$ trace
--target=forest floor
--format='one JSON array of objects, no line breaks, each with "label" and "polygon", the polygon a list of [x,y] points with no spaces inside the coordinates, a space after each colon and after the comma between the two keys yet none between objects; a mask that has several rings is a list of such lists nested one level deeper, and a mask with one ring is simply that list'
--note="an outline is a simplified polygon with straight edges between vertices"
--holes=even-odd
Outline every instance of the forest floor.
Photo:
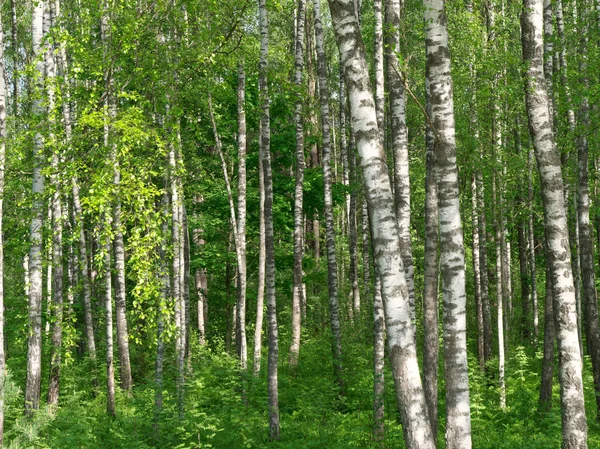
[{"label": "forest floor", "polygon": [[[185,417],[180,421],[176,405],[174,363],[166,363],[164,405],[156,427],[153,383],[137,384],[133,396],[118,395],[116,418],[107,417],[104,390],[98,386],[96,397],[91,396],[90,367],[80,363],[67,366],[63,370],[60,408],[54,414],[42,410],[32,422],[22,417],[22,392],[9,387],[7,401],[7,431],[5,439],[8,448],[88,448],[92,449],[201,448],[352,448],[376,448],[371,438],[372,416],[372,347],[366,332],[350,333],[347,328],[344,338],[345,377],[347,382],[346,397],[338,396],[331,367],[331,349],[327,330],[317,337],[303,336],[299,366],[294,374],[287,367],[287,336],[283,334],[280,348],[279,397],[281,420],[281,440],[273,442],[268,441],[267,410],[266,356],[259,377],[244,377],[246,404],[242,400],[242,380],[235,360],[218,344],[210,349],[195,347],[191,374],[186,386]],[[561,424],[558,383],[555,370],[553,406],[549,411],[539,411],[538,400],[542,353],[533,348],[509,347],[506,369],[507,407],[504,411],[499,408],[499,395],[494,376],[494,363],[490,363],[489,374],[482,375],[476,363],[474,348],[470,348],[470,385],[473,447],[483,449],[559,449],[561,445]],[[386,448],[404,448],[389,366],[386,366]],[[595,420],[591,370],[586,359],[585,379],[590,448],[600,448],[600,427]],[[440,391],[440,421],[439,446],[443,448],[444,396],[442,383]],[[145,378],[153,379],[152,368],[148,364]],[[104,385],[101,372],[98,385]]]}]

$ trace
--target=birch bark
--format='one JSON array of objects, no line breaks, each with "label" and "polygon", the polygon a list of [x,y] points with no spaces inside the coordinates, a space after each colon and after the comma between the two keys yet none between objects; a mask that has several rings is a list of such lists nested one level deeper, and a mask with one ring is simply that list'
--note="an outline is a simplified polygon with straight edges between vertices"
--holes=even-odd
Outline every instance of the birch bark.
[{"label": "birch bark", "polygon": [[292,369],[297,366],[300,347],[301,306],[303,295],[302,283],[303,271],[303,246],[304,242],[303,213],[303,190],[305,163],[304,150],[304,131],[302,110],[303,106],[302,96],[303,86],[304,54],[304,36],[306,8],[305,0],[298,0],[298,7],[296,32],[294,82],[296,93],[294,113],[294,121],[296,137],[296,145],[295,154],[296,158],[294,202],[294,260],[293,279],[291,339],[289,362]]},{"label": "birch bark", "polygon": [[553,297],[559,356],[559,371],[563,436],[562,448],[567,449],[578,449],[587,448],[587,424],[584,404],[581,355],[579,350],[576,309],[565,204],[559,151],[556,146],[550,120],[549,101],[543,71],[543,35],[542,2],[538,0],[524,0],[521,20],[522,34],[523,57],[526,67],[524,74],[526,102],[530,130],[540,175],[548,251],[553,288]]},{"label": "birch bark", "polygon": [[395,210],[400,234],[402,255],[408,289],[411,308],[411,317],[415,321],[414,270],[412,256],[412,246],[410,236],[410,192],[408,134],[406,123],[406,96],[398,56],[400,52],[400,14],[401,4],[400,0],[386,0],[386,51],[387,75],[390,103],[390,138],[394,164],[394,188]]},{"label": "birch bark", "polygon": [[[42,241],[44,176],[42,172],[45,158],[44,153],[44,140],[41,129],[37,129],[34,139],[34,161],[32,195],[33,193],[32,218],[30,228],[29,275],[29,328],[27,366],[27,376],[25,392],[25,414],[31,416],[39,407],[41,380],[41,352],[42,348],[41,329],[42,283]],[[33,6],[32,29],[33,54],[35,62],[34,83],[40,93],[43,88],[44,63],[42,55],[44,51],[41,46],[44,35],[43,31],[44,11],[46,6],[44,1],[39,1]],[[32,110],[35,115],[39,117],[45,112],[42,98],[38,96],[33,101]]]},{"label": "birch bark", "polygon": [[353,131],[359,151],[371,221],[371,228],[376,258],[376,269],[382,285],[382,296],[385,307],[389,349],[396,390],[396,395],[401,417],[406,446],[411,449],[422,448],[433,449],[435,445],[431,429],[418,367],[414,337],[415,329],[411,320],[408,294],[400,250],[399,233],[395,217],[393,199],[383,147],[380,141],[373,95],[370,84],[364,46],[352,0],[330,0],[329,4],[336,37],[348,89]]},{"label": "birch bark", "polygon": [[264,174],[265,200],[264,206],[265,224],[265,253],[266,289],[269,351],[268,358],[268,405],[270,438],[274,440],[278,439],[280,435],[279,404],[278,397],[278,338],[275,283],[274,233],[273,224],[273,184],[271,167],[270,144],[270,115],[267,71],[268,67],[269,31],[266,0],[259,0],[259,17],[261,41],[260,46],[259,73],[259,101],[261,109],[260,126],[261,131],[259,144],[260,158]]},{"label": "birch bark", "polygon": [[440,254],[440,266],[442,282],[444,339],[444,358],[446,389],[446,444],[448,449],[454,448],[467,449],[471,447],[471,431],[466,340],[466,306],[464,245],[459,203],[458,176],[456,153],[453,96],[446,14],[443,0],[426,0],[425,4],[425,22],[427,73],[431,106],[431,118],[436,137],[434,146],[435,156],[435,171],[438,187]]},{"label": "birch bark", "polygon": [[[6,127],[7,87],[5,80],[6,69],[4,59],[4,29],[1,14],[0,16],[0,385],[5,385],[7,372],[6,367],[5,341],[4,324],[5,320],[4,313],[4,248],[3,225],[3,205],[5,180],[6,144],[7,132]],[[3,387],[0,391],[0,447],[3,447],[4,437],[5,394]]]},{"label": "birch bark", "polygon": [[331,160],[331,137],[329,103],[329,93],[327,85],[327,75],[326,58],[323,37],[323,30],[320,9],[320,0],[314,0],[313,7],[315,22],[315,35],[317,55],[317,66],[321,116],[322,140],[322,157],[324,192],[324,210],[326,230],[326,241],[328,273],[329,312],[332,337],[333,367],[336,381],[343,395],[344,387],[342,361],[341,329],[340,325],[337,280],[337,268],[334,219],[332,185]]}]

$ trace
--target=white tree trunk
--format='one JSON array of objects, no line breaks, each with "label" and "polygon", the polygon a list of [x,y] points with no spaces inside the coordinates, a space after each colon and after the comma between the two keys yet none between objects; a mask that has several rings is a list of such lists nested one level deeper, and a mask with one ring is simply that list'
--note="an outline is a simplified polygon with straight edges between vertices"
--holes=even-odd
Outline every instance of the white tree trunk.
[{"label": "white tree trunk", "polygon": [[[27,415],[32,415],[33,411],[39,408],[41,377],[41,352],[42,348],[41,329],[42,285],[42,241],[44,176],[42,170],[45,161],[44,148],[44,140],[41,129],[37,129],[34,139],[34,161],[32,195],[33,193],[32,215],[30,231],[29,272],[29,328],[27,366],[27,376],[25,392],[25,411]],[[32,25],[33,58],[36,62],[34,83],[39,91],[42,91],[44,64],[40,54],[44,51],[41,47],[43,36],[44,11],[46,6],[44,1],[38,1],[34,6],[33,12]],[[44,113],[43,99],[37,95],[33,100],[32,110],[35,115],[40,116]]]},{"label": "white tree trunk", "polygon": [[411,319],[407,285],[400,250],[400,238],[395,216],[393,198],[382,144],[380,140],[373,94],[370,85],[364,46],[352,0],[330,0],[329,4],[337,42],[347,83],[352,122],[352,128],[356,141],[363,171],[376,257],[376,270],[382,285],[381,291],[385,307],[389,349],[396,388],[396,395],[401,417],[406,446],[411,449],[433,449],[435,445],[432,434],[416,356],[415,327]]},{"label": "white tree trunk", "polygon": [[297,366],[300,347],[300,340],[302,292],[304,230],[303,223],[303,188],[305,164],[304,150],[303,103],[302,95],[303,89],[304,49],[304,37],[306,5],[304,0],[298,0],[297,24],[295,38],[295,58],[294,81],[296,92],[294,115],[294,121],[296,137],[296,147],[295,151],[296,161],[295,173],[294,210],[294,259],[293,278],[291,340],[289,359],[290,366],[293,368]]},{"label": "white tree trunk", "polygon": [[270,438],[274,440],[279,438],[280,432],[278,390],[278,339],[275,280],[274,236],[273,221],[273,184],[271,166],[270,143],[270,127],[268,81],[267,75],[268,65],[269,32],[268,23],[268,15],[266,0],[259,0],[259,17],[261,41],[260,48],[259,73],[259,102],[261,107],[259,152],[264,174],[265,198],[264,212],[265,218],[265,244],[266,288],[268,331],[268,397]]},{"label": "white tree trunk", "polygon": [[456,152],[453,95],[447,27],[447,20],[443,0],[426,0],[425,5],[425,22],[427,69],[431,107],[431,119],[435,134],[435,170],[438,187],[439,211],[440,263],[443,296],[444,358],[446,389],[446,444],[448,449],[469,449],[471,445],[471,431],[466,339],[466,316],[465,265],[463,235],[460,212]]},{"label": "white tree trunk", "polygon": [[556,146],[550,120],[549,101],[543,71],[543,33],[542,4],[541,0],[523,0],[522,29],[523,57],[526,69],[524,73],[526,101],[530,132],[534,146],[541,181],[545,226],[548,245],[549,262],[553,287],[554,306],[559,355],[559,371],[563,436],[562,448],[567,449],[580,449],[587,448],[587,424],[584,403],[582,375],[582,363],[578,340],[576,306],[570,252],[568,241],[568,230],[559,152]]}]

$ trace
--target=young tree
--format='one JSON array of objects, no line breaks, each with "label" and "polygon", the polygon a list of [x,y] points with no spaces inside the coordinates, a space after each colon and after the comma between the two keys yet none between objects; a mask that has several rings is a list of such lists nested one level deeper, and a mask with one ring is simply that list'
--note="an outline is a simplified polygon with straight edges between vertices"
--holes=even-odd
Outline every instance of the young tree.
[{"label": "young tree", "polygon": [[[30,230],[29,271],[29,327],[27,366],[27,377],[25,393],[25,413],[30,416],[39,407],[41,380],[41,363],[42,349],[41,326],[42,286],[42,242],[43,208],[44,176],[42,172],[45,158],[44,153],[44,140],[41,127],[44,126],[45,121],[41,121],[34,138],[34,162],[32,195],[33,193],[32,214]],[[33,113],[40,118],[45,111],[43,100],[40,95],[43,89],[43,78],[45,70],[43,57],[44,51],[42,47],[44,12],[47,6],[44,1],[39,1],[33,6],[32,27],[33,56],[35,61],[34,84],[39,92],[35,95],[32,107]]]},{"label": "young tree", "polygon": [[268,84],[267,72],[268,66],[269,30],[266,0],[259,0],[259,17],[261,41],[260,46],[259,75],[259,102],[261,110],[260,125],[261,130],[259,143],[260,159],[263,168],[265,197],[264,209],[265,221],[265,245],[266,287],[268,330],[268,400],[270,437],[275,440],[279,438],[280,432],[278,390],[278,338],[275,283],[274,233],[273,222],[273,179],[271,167],[270,142],[270,118]]},{"label": "young tree", "polygon": [[303,294],[302,280],[303,274],[304,217],[303,206],[303,189],[305,165],[304,151],[303,104],[302,96],[304,61],[304,44],[305,14],[306,4],[304,0],[298,0],[297,24],[295,36],[295,51],[294,84],[297,90],[296,95],[294,113],[294,121],[296,136],[296,149],[295,153],[296,159],[294,201],[294,261],[292,307],[292,334],[289,363],[292,368],[297,367],[300,345],[301,305]]},{"label": "young tree", "polygon": [[313,7],[315,23],[315,36],[317,55],[317,67],[320,102],[322,137],[322,157],[324,192],[324,210],[326,230],[326,239],[328,274],[329,307],[332,336],[332,342],[333,362],[335,377],[342,393],[344,392],[344,383],[342,373],[342,351],[338,296],[338,288],[336,251],[333,203],[331,163],[331,136],[329,102],[329,91],[327,85],[327,71],[322,22],[320,10],[320,0],[314,0]]},{"label": "young tree", "polygon": [[[5,385],[7,373],[6,367],[5,344],[5,337],[4,326],[5,322],[4,303],[4,279],[5,275],[4,262],[4,240],[3,236],[4,200],[6,153],[6,140],[7,136],[6,123],[7,93],[7,86],[5,82],[6,69],[4,59],[4,29],[2,20],[2,16],[0,13],[0,385]],[[3,447],[4,437],[5,395],[4,388],[0,389],[0,447]],[[0,2],[0,7],[3,3],[4,2]]]}]

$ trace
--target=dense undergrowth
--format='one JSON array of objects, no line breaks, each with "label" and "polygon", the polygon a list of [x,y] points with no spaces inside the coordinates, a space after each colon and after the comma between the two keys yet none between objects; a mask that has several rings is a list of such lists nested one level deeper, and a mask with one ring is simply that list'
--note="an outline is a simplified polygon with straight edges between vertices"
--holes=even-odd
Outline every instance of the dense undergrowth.
[{"label": "dense undergrowth", "polygon": [[[339,397],[332,373],[329,337],[326,330],[316,337],[304,336],[299,368],[292,374],[286,365],[286,351],[282,350],[280,373],[281,440],[273,442],[268,441],[267,414],[266,358],[260,377],[242,377],[236,367],[236,360],[225,352],[222,343],[206,348],[195,347],[186,390],[185,419],[179,420],[175,397],[173,363],[167,363],[163,410],[157,417],[154,405],[154,384],[138,382],[132,396],[118,395],[116,419],[106,416],[102,373],[95,397],[91,393],[90,365],[72,364],[64,369],[60,407],[54,414],[42,409],[32,422],[22,417],[22,392],[11,386],[7,390],[7,443],[9,448],[103,448],[108,449],[183,448],[375,448],[371,439],[372,381],[372,347],[367,332],[353,332],[349,326],[344,334],[346,397]],[[485,449],[560,448],[561,424],[556,374],[553,407],[548,411],[540,411],[537,403],[542,354],[532,348],[510,347],[507,363],[507,409],[500,410],[493,364],[489,368],[490,375],[482,375],[474,357],[470,357],[470,377],[473,447]],[[399,424],[389,367],[386,367],[386,448],[404,448],[402,430]],[[585,376],[590,448],[600,447],[600,428],[595,422],[592,381],[588,365]],[[442,448],[444,406],[442,381],[439,407],[441,416],[439,442]],[[288,347],[284,337],[280,347]],[[147,378],[154,378],[150,369]]]}]

